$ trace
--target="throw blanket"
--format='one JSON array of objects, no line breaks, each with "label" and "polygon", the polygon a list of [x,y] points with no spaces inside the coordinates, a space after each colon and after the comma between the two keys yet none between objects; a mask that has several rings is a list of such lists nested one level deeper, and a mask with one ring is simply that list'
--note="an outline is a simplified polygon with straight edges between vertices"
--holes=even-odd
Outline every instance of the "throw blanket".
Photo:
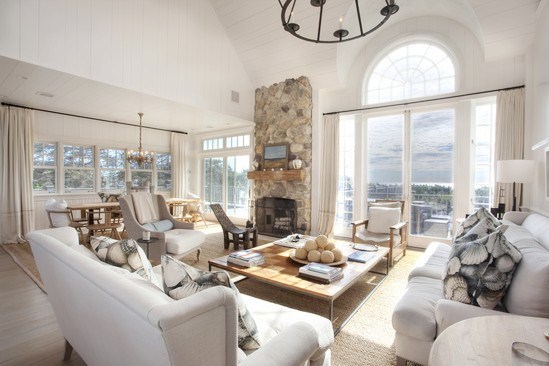
[{"label": "throw blanket", "polygon": [[151,194],[147,192],[137,192],[131,194],[132,198],[137,221],[141,224],[143,224],[158,221],[158,217],[154,207]]}]

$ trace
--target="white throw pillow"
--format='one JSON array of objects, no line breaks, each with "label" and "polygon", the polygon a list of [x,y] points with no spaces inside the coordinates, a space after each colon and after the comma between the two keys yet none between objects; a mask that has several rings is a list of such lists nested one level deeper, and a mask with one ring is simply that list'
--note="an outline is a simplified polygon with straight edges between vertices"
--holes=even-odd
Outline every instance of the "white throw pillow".
[{"label": "white throw pillow", "polygon": [[370,207],[369,212],[369,220],[367,230],[371,232],[389,234],[390,232],[390,226],[396,225],[400,222],[401,208],[374,207]]}]

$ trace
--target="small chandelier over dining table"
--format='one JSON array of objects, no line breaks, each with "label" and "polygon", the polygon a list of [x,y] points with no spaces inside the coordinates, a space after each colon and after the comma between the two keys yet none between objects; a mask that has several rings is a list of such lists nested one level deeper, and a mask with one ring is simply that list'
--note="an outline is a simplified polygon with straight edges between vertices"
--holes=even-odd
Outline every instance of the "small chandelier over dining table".
[{"label": "small chandelier over dining table", "polygon": [[359,4],[359,0],[355,0],[356,18],[358,25],[358,33],[352,34],[346,29],[343,28],[343,16],[339,16],[339,28],[332,33],[334,38],[326,39],[321,39],[322,23],[327,21],[323,17],[323,10],[327,0],[309,0],[312,7],[318,8],[318,21],[316,29],[316,37],[314,32],[310,34],[298,33],[301,27],[294,21],[297,0],[278,0],[281,7],[281,19],[284,30],[296,37],[306,41],[318,43],[339,43],[361,38],[373,32],[379,28],[394,14],[400,9],[394,0],[376,0],[385,4],[380,11],[382,18],[379,22],[370,28],[364,29],[364,25],[362,19]]},{"label": "small chandelier over dining table", "polygon": [[145,150],[143,150],[142,145],[142,118],[144,114],[140,112],[138,114],[140,118],[139,131],[139,146],[137,152],[132,149],[128,151],[127,156],[127,160],[128,162],[137,164],[140,168],[144,164],[152,164],[154,157],[154,152]]}]

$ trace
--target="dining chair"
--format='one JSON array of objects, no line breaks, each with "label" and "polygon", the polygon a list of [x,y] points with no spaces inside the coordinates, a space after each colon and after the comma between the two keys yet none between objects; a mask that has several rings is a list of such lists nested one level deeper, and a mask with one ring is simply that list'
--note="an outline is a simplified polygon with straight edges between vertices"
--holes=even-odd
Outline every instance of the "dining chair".
[{"label": "dining chair", "polygon": [[[240,243],[244,245],[244,249],[248,249],[251,243],[253,247],[257,247],[257,242],[258,232],[257,227],[238,228],[228,217],[220,204],[210,204],[210,207],[223,229],[224,241],[224,248],[228,250],[230,243],[234,243],[234,249],[238,251]],[[232,240],[229,236],[230,233],[232,236]]]},{"label": "dining chair", "polygon": [[46,209],[47,216],[49,221],[49,227],[51,228],[64,227],[69,226],[75,228],[83,240],[85,237],[83,233],[82,228],[87,227],[87,221],[78,221],[73,218],[72,211],[65,209],[60,209],[56,210],[52,209]]},{"label": "dining chair", "polygon": [[90,243],[91,236],[98,235],[104,235],[110,232],[110,236],[116,239],[121,240],[122,238],[118,229],[123,226],[121,223],[112,221],[112,210],[102,209],[94,212],[94,218],[100,222],[96,224],[91,224],[87,225],[88,232],[87,236],[86,243]]},{"label": "dining chair", "polygon": [[[392,267],[396,258],[401,255],[405,256],[408,242],[407,222],[403,221],[405,201],[397,200],[377,200],[374,202],[369,203],[368,214],[368,218],[352,223],[352,239],[353,243],[361,243],[385,246],[389,248],[389,254],[388,256],[389,266]],[[363,226],[362,230],[358,229]]]}]

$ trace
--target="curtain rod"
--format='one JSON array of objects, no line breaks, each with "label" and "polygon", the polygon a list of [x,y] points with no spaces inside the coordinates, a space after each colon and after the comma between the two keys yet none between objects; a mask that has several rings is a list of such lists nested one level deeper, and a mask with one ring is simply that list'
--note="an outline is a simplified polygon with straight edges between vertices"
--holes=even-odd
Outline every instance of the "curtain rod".
[{"label": "curtain rod", "polygon": [[422,100],[408,102],[402,103],[390,104],[368,107],[354,109],[323,113],[323,115],[330,115],[342,113],[356,112],[361,111],[372,110],[382,108],[394,107],[399,106],[406,106],[408,105],[442,100],[453,99],[463,97],[495,92],[502,91],[512,90],[517,89],[524,88],[524,84],[519,86],[516,86],[499,89],[477,92],[473,92],[464,94],[448,96]]},{"label": "curtain rod", "polygon": [[[89,119],[104,122],[129,126],[135,127],[139,128],[140,126],[134,124],[117,121],[85,116],[67,113],[49,110],[31,107],[2,102],[1,105],[10,107],[14,107],[44,112],[61,115],[72,117]],[[184,134],[188,134],[187,132],[172,130],[156,127],[142,126],[144,128],[154,130]]]}]

